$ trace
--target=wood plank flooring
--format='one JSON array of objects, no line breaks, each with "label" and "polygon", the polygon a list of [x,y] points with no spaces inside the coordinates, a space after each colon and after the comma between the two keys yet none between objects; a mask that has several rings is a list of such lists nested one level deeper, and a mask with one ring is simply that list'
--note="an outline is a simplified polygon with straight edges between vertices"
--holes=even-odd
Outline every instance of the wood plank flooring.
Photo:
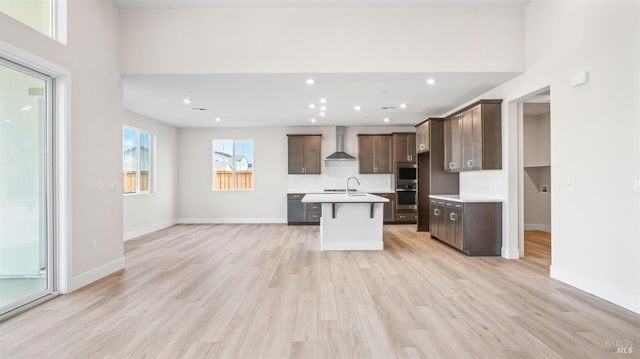
[{"label": "wood plank flooring", "polygon": [[126,270],[65,296],[60,297],[0,324],[0,358],[420,358],[589,358],[620,357],[612,343],[617,340],[633,345],[633,353],[622,357],[637,357],[640,350],[640,316],[549,278],[543,240],[533,239],[523,260],[508,260],[498,257],[467,257],[407,225],[385,226],[385,251],[376,252],[319,252],[318,226],[254,225],[180,225],[125,243]]}]

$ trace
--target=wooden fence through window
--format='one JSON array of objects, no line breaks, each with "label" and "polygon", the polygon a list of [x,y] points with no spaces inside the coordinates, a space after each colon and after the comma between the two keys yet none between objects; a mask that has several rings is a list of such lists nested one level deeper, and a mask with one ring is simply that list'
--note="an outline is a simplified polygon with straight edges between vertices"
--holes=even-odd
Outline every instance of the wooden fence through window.
[{"label": "wooden fence through window", "polygon": [[[123,193],[136,193],[136,171],[123,171]],[[140,176],[141,174],[140,185],[140,191],[143,192],[149,191],[149,171],[141,171]]]},{"label": "wooden fence through window", "polygon": [[236,171],[236,184],[234,188],[233,183],[233,171],[227,170],[216,170],[214,174],[214,188],[217,190],[247,189],[253,189],[253,171],[251,170]]}]

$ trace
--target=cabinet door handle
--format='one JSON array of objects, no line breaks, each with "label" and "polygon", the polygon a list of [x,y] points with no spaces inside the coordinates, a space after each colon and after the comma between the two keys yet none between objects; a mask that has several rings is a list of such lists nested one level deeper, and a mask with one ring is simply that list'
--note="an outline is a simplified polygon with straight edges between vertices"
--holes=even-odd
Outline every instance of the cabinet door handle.
[{"label": "cabinet door handle", "polygon": [[433,211],[435,216],[439,216],[440,214],[440,213],[439,209],[435,208],[437,209],[433,209],[435,210]]},{"label": "cabinet door handle", "polygon": [[456,213],[452,213],[454,212],[450,213],[450,220],[452,221],[456,221],[457,219]]},{"label": "cabinet door handle", "polygon": [[449,165],[449,169],[454,169],[456,166],[455,162],[450,162]]},{"label": "cabinet door handle", "polygon": [[467,162],[467,166],[470,167],[474,166],[473,165],[473,160],[468,160]]},{"label": "cabinet door handle", "polygon": [[304,167],[302,167],[302,173],[305,173],[306,172],[306,168]]},{"label": "cabinet door handle", "polygon": [[426,145],[424,144],[420,144],[419,147],[420,150],[424,150],[426,147]]}]

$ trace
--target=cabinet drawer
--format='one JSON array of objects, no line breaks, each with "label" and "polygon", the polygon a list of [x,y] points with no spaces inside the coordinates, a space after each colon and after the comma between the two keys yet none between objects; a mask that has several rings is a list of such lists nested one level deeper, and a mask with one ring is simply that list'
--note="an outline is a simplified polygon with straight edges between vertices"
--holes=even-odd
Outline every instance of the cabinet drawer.
[{"label": "cabinet drawer", "polygon": [[309,211],[309,209],[306,213],[306,221],[309,222],[319,222],[320,220],[321,215],[321,211]]},{"label": "cabinet drawer", "polygon": [[458,210],[462,211],[464,208],[464,203],[460,202],[446,201],[444,203],[444,207],[451,209]]},{"label": "cabinet drawer", "polygon": [[396,213],[395,216],[395,221],[398,222],[414,222],[416,221],[418,217],[417,213]]},{"label": "cabinet drawer", "polygon": [[306,195],[304,194],[288,194],[287,197],[288,200],[302,200],[302,198]]},{"label": "cabinet drawer", "polygon": [[317,211],[321,209],[321,204],[319,203],[306,203],[306,207],[307,211]]}]

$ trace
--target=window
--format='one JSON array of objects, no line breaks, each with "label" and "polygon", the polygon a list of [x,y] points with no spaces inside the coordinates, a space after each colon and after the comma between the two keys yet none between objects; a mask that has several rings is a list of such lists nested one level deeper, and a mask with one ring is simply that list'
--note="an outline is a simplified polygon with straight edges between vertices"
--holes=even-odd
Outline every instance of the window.
[{"label": "window", "polygon": [[48,36],[53,38],[53,16],[54,0],[0,0],[0,11],[34,29]]},{"label": "window", "polygon": [[217,139],[213,141],[213,190],[248,190],[253,189],[253,140]]},{"label": "window", "polygon": [[125,126],[123,129],[123,191],[125,194],[130,193],[142,193],[151,191],[151,154],[152,136],[151,134],[135,128]]}]

